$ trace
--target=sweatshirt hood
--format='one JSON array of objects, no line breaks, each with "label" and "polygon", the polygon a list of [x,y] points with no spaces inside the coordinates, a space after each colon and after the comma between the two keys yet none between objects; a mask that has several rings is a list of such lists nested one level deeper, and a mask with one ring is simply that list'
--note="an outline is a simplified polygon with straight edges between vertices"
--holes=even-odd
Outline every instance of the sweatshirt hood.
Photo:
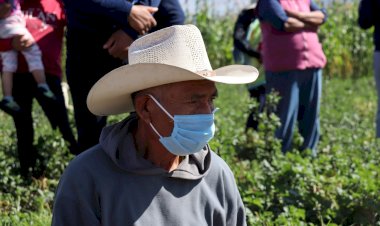
[{"label": "sweatshirt hood", "polygon": [[100,145],[105,152],[117,166],[123,170],[134,174],[147,175],[159,175],[190,180],[196,180],[205,176],[210,168],[211,158],[211,151],[208,145],[198,152],[194,154],[186,156],[184,158],[176,169],[171,172],[155,165],[141,156],[139,156],[134,143],[134,139],[130,129],[133,125],[137,123],[137,118],[134,114],[120,122],[103,128],[100,138]]}]

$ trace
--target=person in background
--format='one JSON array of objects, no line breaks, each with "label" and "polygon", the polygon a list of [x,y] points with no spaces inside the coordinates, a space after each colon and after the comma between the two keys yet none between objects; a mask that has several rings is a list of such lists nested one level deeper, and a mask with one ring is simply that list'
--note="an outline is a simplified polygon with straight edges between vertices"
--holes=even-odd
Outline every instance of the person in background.
[{"label": "person in background", "polygon": [[[25,60],[21,54],[18,55],[18,69],[13,78],[13,95],[15,100],[20,106],[21,111],[13,115],[13,119],[16,127],[18,156],[20,163],[21,175],[29,180],[32,176],[37,178],[43,175],[44,171],[44,165],[39,165],[37,161],[44,162],[43,158],[38,152],[37,148],[33,145],[34,137],[34,132],[32,114],[32,105],[34,97],[38,101],[47,116],[52,127],[59,129],[63,137],[68,144],[70,152],[74,154],[77,152],[77,144],[70,125],[64,102],[61,86],[62,73],[61,56],[63,44],[63,39],[64,29],[66,22],[62,4],[59,0],[30,0],[21,2],[21,9],[24,13],[26,22],[26,26],[33,38],[27,35],[16,36],[10,39],[4,39],[0,40],[0,51],[15,49],[21,52],[36,42],[42,53],[42,58],[46,74],[46,80],[55,97],[55,101],[50,101],[39,92],[37,84],[33,76],[28,70]],[[0,12],[2,11],[0,6]]]},{"label": "person in background", "polygon": [[[29,36],[31,40],[33,38],[27,29],[23,13],[20,9],[20,4],[18,0],[0,0],[0,4],[5,4],[4,9],[6,8],[9,10],[3,10],[0,15],[0,38],[4,39],[11,38],[15,36]],[[0,102],[0,108],[11,115],[21,110],[20,107],[14,100],[12,95],[13,81],[13,74],[17,69],[17,59],[18,51],[11,49],[13,50],[1,51],[0,54],[3,63],[2,78],[3,98]],[[21,52],[25,58],[29,69],[37,83],[38,89],[46,98],[54,98],[54,95],[51,91],[46,81],[44,70],[44,68],[41,57],[41,52],[37,44],[33,44]]]},{"label": "person in background", "polygon": [[268,92],[273,90],[279,93],[281,98],[277,107],[277,113],[280,119],[281,124],[280,128],[276,131],[276,137],[282,140],[282,150],[284,153],[291,149],[292,140],[295,124],[298,122],[299,131],[304,139],[301,149],[311,149],[314,157],[317,152],[317,146],[320,134],[319,123],[319,113],[322,88],[322,69],[326,63],[326,58],[318,39],[317,31],[319,26],[323,24],[326,19],[326,12],[318,7],[313,0],[296,0],[292,1],[282,0],[267,0],[258,2],[258,14],[260,21],[263,41],[262,46],[262,55],[266,77],[266,88]]},{"label": "person in background", "polygon": [[[253,3],[242,9],[238,16],[237,20],[234,27],[233,37],[234,41],[234,48],[233,53],[234,59],[236,63],[248,65],[252,64],[255,66],[260,68],[262,61],[260,52],[261,44],[261,33],[259,21],[257,15],[256,8],[257,4]],[[254,98],[259,104],[259,111],[260,113],[264,111],[265,101],[265,78],[248,85],[248,90],[251,98]],[[258,121],[253,118],[255,112],[251,112],[247,119],[246,125],[246,129],[251,128],[258,130]],[[250,60],[253,58],[254,60]]]},{"label": "person in background", "polygon": [[248,57],[255,58],[259,61],[261,60],[261,56],[259,47],[261,40],[261,34],[259,22],[256,11],[256,3],[253,3],[242,9],[238,16],[237,20],[235,23],[233,35],[234,42],[234,58],[235,62],[242,64],[246,64],[246,65],[250,64],[249,60],[247,59],[245,55],[248,55]]},{"label": "person in background", "polygon": [[360,27],[364,29],[368,29],[374,26],[374,32],[373,41],[375,49],[373,57],[374,67],[374,74],[376,86],[377,96],[377,102],[376,125],[376,137],[380,139],[380,18],[378,14],[380,9],[380,0],[361,0],[359,7],[359,15],[358,22]]},{"label": "person in background", "polygon": [[216,82],[231,84],[241,84],[253,82],[258,76],[257,68],[246,65],[232,65],[213,70],[210,64],[202,37],[198,28],[193,25],[177,25],[162,29],[137,39],[129,48],[129,64],[115,69],[104,76],[90,90],[87,101],[90,111],[97,115],[107,115],[134,112],[124,120],[103,129],[99,143],[72,160],[61,177],[55,196],[52,226],[77,225],[101,225],[105,226],[138,225],[155,225],[159,226],[176,225],[242,226],[246,224],[244,207],[233,174],[227,164],[211,150],[207,143],[213,138],[215,132],[214,115],[216,109],[213,102],[217,95]]},{"label": "person in background", "polygon": [[127,60],[128,47],[139,35],[143,35],[150,31],[171,25],[179,24],[183,24],[184,20],[184,14],[179,4],[178,0],[157,0],[153,1],[143,0],[137,1],[115,0],[100,1],[92,0],[85,1],[81,0],[64,0],[68,20],[67,33],[67,54],[66,69],[67,79],[72,96],[76,124],[78,135],[78,142],[80,151],[83,151],[92,146],[98,143],[100,133],[102,129],[106,124],[106,117],[96,116],[89,111],[86,106],[86,101],[87,95],[91,87],[97,81],[107,72],[124,64]]}]

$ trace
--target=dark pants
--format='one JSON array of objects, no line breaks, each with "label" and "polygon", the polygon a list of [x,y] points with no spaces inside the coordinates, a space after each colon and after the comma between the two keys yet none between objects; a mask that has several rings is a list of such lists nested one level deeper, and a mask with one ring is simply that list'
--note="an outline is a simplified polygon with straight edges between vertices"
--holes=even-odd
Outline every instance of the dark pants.
[{"label": "dark pants", "polygon": [[56,100],[49,99],[44,96],[38,91],[36,82],[31,74],[28,73],[24,74],[14,74],[13,94],[15,101],[21,106],[21,112],[13,117],[16,129],[17,137],[18,156],[20,161],[21,173],[24,177],[29,175],[29,169],[35,170],[36,161],[40,156],[37,149],[33,146],[34,136],[34,132],[32,114],[32,107],[33,99],[36,98],[48,119],[53,129],[59,129],[63,137],[69,144],[69,148],[74,152],[76,145],[76,141],[69,123],[67,112],[61,87],[61,80],[56,76],[47,74],[46,77],[47,82],[51,90],[56,95]]},{"label": "dark pants", "polygon": [[[266,95],[265,83],[263,83],[259,85],[251,88],[249,89],[250,97],[256,100],[259,104],[259,110],[258,108],[259,113],[262,113],[264,111]],[[258,128],[259,121],[252,116],[258,112],[251,112],[248,117],[246,124],[246,129],[251,128],[252,128],[255,130],[259,129]]]},{"label": "dark pants", "polygon": [[100,117],[93,114],[88,110],[86,102],[88,93],[93,85],[104,75],[114,69],[122,65],[122,61],[114,58],[109,55],[107,51],[102,48],[108,37],[107,32],[103,34],[92,34],[84,33],[80,31],[71,29],[67,38],[67,55],[66,68],[67,80],[71,91],[73,102],[76,125],[78,133],[78,142],[80,151],[83,151],[98,143],[100,134],[102,129],[106,124],[106,117]]}]

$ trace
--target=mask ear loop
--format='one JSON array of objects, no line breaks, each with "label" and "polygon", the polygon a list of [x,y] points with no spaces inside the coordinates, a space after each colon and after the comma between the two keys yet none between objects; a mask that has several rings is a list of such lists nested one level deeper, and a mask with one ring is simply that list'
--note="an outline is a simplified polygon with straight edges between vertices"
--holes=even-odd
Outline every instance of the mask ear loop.
[{"label": "mask ear loop", "polygon": [[159,134],[159,133],[151,123],[149,123],[154,132],[161,138],[163,137]]},{"label": "mask ear loop", "polygon": [[157,101],[151,94],[147,94],[161,109],[162,110],[173,120],[174,120],[173,116],[171,116],[171,114]]},{"label": "mask ear loop", "polygon": [[[166,109],[150,94],[147,94],[158,106],[161,110],[163,110],[165,114],[167,114],[173,121],[174,119]],[[149,123],[154,132],[161,138],[163,137],[160,134],[152,124],[151,122]]]}]

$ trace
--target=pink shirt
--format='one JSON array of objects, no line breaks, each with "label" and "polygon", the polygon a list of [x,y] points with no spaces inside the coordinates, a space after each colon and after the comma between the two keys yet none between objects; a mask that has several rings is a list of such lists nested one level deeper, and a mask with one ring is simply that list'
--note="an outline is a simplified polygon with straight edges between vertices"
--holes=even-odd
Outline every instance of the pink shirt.
[{"label": "pink shirt", "polygon": [[[273,72],[279,72],[291,70],[303,70],[309,68],[323,68],[326,63],[326,58],[324,54],[320,43],[316,31],[306,30],[295,32],[287,32],[276,29],[269,23],[262,20],[261,25],[263,39],[262,48],[262,54],[265,70]],[[278,0],[283,8],[305,12],[310,12],[310,0]]]}]

